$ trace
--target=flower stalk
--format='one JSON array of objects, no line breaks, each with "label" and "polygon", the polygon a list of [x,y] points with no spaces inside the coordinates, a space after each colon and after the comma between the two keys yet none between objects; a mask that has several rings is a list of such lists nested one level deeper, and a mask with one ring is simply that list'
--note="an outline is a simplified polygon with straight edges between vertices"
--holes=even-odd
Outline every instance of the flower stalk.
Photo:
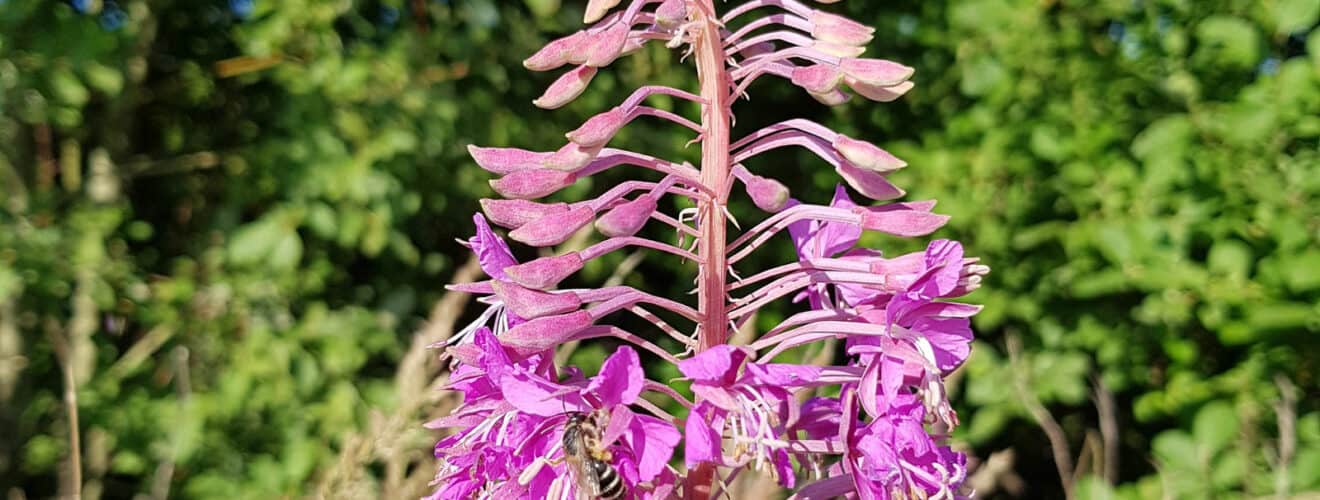
[{"label": "flower stalk", "polygon": [[699,334],[698,351],[726,343],[728,324],[724,287],[727,280],[725,207],[728,199],[728,191],[722,188],[727,184],[731,169],[730,141],[731,125],[731,94],[719,24],[713,16],[715,8],[712,0],[699,0],[700,4],[693,22],[700,27],[693,46],[702,98],[705,102],[702,108],[702,151],[701,182],[718,193],[717,198],[699,204],[699,221],[702,234],[699,244],[704,265],[700,269],[698,291],[699,311],[702,315]]},{"label": "flower stalk", "polygon": [[[628,499],[709,499],[744,471],[757,470],[804,499],[852,495],[862,499],[961,498],[966,459],[943,444],[944,433],[959,424],[943,382],[970,354],[970,318],[981,308],[949,301],[975,290],[989,269],[951,240],[934,240],[921,252],[895,256],[856,245],[865,230],[908,238],[927,236],[948,222],[929,201],[858,204],[850,192],[880,203],[905,195],[886,176],[908,164],[870,142],[845,136],[809,120],[791,119],[733,138],[733,104],[762,75],[784,78],[827,106],[841,104],[855,96],[887,103],[911,89],[912,69],[894,62],[860,57],[875,30],[795,0],[748,0],[720,16],[712,0],[589,0],[585,20],[595,25],[551,42],[523,63],[529,70],[546,71],[572,65],[533,103],[547,109],[559,108],[587,90],[600,68],[652,41],[687,48],[696,66],[699,93],[648,85],[564,135],[568,143],[554,151],[538,152],[509,147],[469,147],[476,163],[499,177],[490,186],[505,199],[482,199],[474,237],[467,241],[490,280],[452,285],[451,289],[480,295],[487,310],[443,347],[453,363],[449,389],[463,393],[465,404],[430,426],[453,429],[435,448],[440,464],[433,498],[573,498],[626,490]],[[561,288],[586,262],[625,247],[697,266],[696,305],[624,286]],[[751,161],[790,146],[805,148],[836,170],[842,180],[828,206],[803,203],[780,181],[754,172]],[[608,146],[618,130],[645,115],[694,132],[702,148],[699,167]],[[661,180],[626,180],[587,201],[540,201],[588,176],[617,167],[633,167]],[[555,362],[558,345],[606,336],[623,343],[595,375]],[[581,230],[595,228],[598,243],[520,263],[487,218],[518,243],[553,248]],[[758,310],[787,299],[803,308],[742,346],[729,345],[730,330],[746,328]],[[643,375],[639,352],[676,367],[692,385],[692,399]],[[744,260],[775,241],[793,243],[797,262],[750,270]],[[782,362],[786,351],[811,344],[844,347],[844,359],[800,363]],[[700,121],[642,103],[657,93],[700,103]],[[742,231],[727,208],[736,193],[768,215]],[[608,323],[621,313],[640,317],[650,328],[634,332]],[[674,229],[676,243],[648,237],[642,229],[653,221]],[[677,197],[694,206],[673,216],[659,209],[661,197]],[[654,338],[676,339],[683,352],[666,352]],[[640,396],[645,393],[674,402],[668,408]],[[684,448],[681,468],[672,463],[680,441]],[[590,436],[589,441],[564,440],[565,436]]]}]

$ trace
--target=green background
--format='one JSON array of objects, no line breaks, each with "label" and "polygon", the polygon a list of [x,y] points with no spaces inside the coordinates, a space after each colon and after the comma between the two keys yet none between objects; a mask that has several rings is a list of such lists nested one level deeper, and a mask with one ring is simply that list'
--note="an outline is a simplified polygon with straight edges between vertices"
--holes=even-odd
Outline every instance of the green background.
[{"label": "green background", "polygon": [[[439,371],[420,341],[458,320],[455,303],[433,310],[468,255],[453,240],[467,236],[488,176],[465,157],[467,143],[554,150],[564,133],[645,83],[695,88],[691,63],[655,44],[602,70],[585,95],[562,110],[547,113],[529,104],[556,75],[526,73],[519,62],[550,38],[579,28],[582,1],[284,0],[0,0],[0,430],[0,492],[12,498],[52,497],[70,482],[66,387],[76,387],[84,494],[90,498],[409,497],[425,493],[434,467],[429,448],[438,436],[420,425],[453,403],[429,388]],[[1320,490],[1320,421],[1317,361],[1320,313],[1320,0],[971,0],[955,2],[854,0],[825,7],[879,28],[867,53],[917,67],[915,91],[891,104],[856,101],[826,109],[783,81],[764,78],[736,108],[739,133],[782,118],[807,117],[889,148],[911,165],[892,177],[916,199],[937,198],[953,222],[935,236],[959,239],[994,270],[971,300],[985,304],[972,359],[950,384],[961,421],[954,442],[978,459],[1012,457],[979,497],[1059,498],[1064,492],[1042,424],[1063,433],[1078,498],[1248,498]],[[785,181],[803,201],[825,202],[838,178],[817,159],[793,150],[750,166]],[[685,131],[645,119],[616,136],[613,145],[694,162]],[[649,258],[623,279],[655,293],[681,298],[692,271],[669,259]],[[601,191],[630,172],[619,171],[578,184],[556,198],[572,201]],[[756,256],[750,268],[786,262],[792,250],[781,240]],[[605,280],[626,256],[615,254],[585,270],[583,283]],[[611,347],[593,343],[572,357],[591,372]],[[864,242],[894,252],[922,245],[870,236]],[[695,116],[693,108],[660,98],[654,105]],[[763,329],[787,313],[780,307],[760,315]],[[674,377],[672,368],[651,366],[654,379]],[[733,209],[745,221],[755,215],[742,200]]]}]

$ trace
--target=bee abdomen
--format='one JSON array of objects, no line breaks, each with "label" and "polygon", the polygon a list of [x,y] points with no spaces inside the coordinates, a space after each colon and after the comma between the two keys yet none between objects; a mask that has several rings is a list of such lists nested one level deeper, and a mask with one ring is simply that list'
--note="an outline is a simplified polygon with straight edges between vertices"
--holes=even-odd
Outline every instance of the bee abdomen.
[{"label": "bee abdomen", "polygon": [[597,476],[599,489],[599,497],[604,500],[616,500],[624,497],[626,489],[617,471],[609,464],[605,462],[592,459],[590,465]]}]

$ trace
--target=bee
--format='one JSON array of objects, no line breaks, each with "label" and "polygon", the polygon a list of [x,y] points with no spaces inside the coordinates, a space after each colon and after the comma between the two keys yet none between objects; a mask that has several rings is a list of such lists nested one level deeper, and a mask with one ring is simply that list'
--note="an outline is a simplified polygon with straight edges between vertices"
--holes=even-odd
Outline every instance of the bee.
[{"label": "bee", "polygon": [[577,482],[579,492],[592,499],[613,500],[623,498],[627,490],[617,470],[611,463],[612,456],[607,447],[601,440],[603,430],[596,417],[596,413],[569,412],[562,439],[565,459]]}]

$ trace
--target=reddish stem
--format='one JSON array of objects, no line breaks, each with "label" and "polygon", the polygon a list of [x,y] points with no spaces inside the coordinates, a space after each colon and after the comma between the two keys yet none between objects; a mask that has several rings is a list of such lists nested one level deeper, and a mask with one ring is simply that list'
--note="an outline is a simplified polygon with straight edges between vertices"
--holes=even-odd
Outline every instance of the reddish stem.
[{"label": "reddish stem", "polygon": [[702,261],[698,281],[699,312],[703,315],[699,338],[699,351],[727,342],[728,320],[724,289],[727,277],[726,252],[727,248],[725,207],[728,193],[718,191],[727,181],[731,171],[730,138],[730,104],[732,100],[728,74],[724,65],[723,42],[720,37],[720,30],[714,20],[705,14],[714,12],[713,0],[701,0],[705,5],[697,13],[701,28],[693,44],[702,96],[706,102],[702,114],[702,126],[704,130],[702,145],[701,183],[719,193],[718,198],[699,203],[701,237],[699,250]]},{"label": "reddish stem", "polygon": [[[730,81],[725,66],[724,42],[715,15],[713,0],[700,0],[694,18],[700,28],[694,34],[693,46],[703,100],[702,117],[703,138],[702,145],[701,183],[720,193],[716,199],[699,202],[700,240],[699,253],[701,257],[698,280],[698,297],[701,319],[697,352],[728,342],[728,309],[725,292],[727,278],[726,251],[726,219],[724,210],[728,192],[719,191],[726,183],[731,171],[730,144],[730,104],[732,100]],[[688,500],[709,500],[717,474],[714,466],[707,462],[688,472],[684,490]]]}]

